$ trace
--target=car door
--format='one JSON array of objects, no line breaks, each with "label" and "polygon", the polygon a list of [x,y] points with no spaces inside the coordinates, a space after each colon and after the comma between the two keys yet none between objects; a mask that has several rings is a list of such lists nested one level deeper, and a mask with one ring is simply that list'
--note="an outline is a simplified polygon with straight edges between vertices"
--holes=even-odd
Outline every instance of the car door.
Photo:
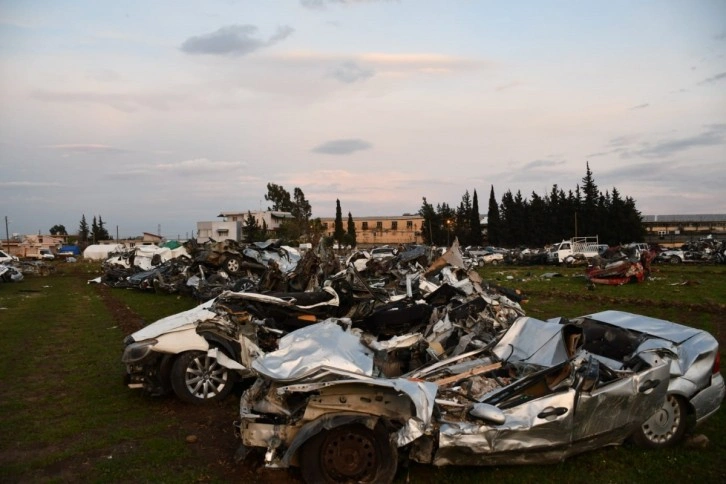
[{"label": "car door", "polygon": [[616,380],[590,388],[584,385],[577,389],[572,442],[577,445],[583,445],[589,442],[599,442],[597,446],[612,442],[619,442],[631,434],[633,430],[639,426],[661,407],[666,396],[669,380],[669,361],[665,360],[658,365],[637,373],[633,373]]},{"label": "car door", "polygon": [[573,409],[576,392],[572,387],[565,390],[520,403],[502,410],[505,416],[505,422],[498,425],[490,422],[476,421],[443,421],[439,429],[438,449],[434,452],[433,465],[495,465],[533,462],[539,463],[560,461],[569,446],[571,439],[573,423]]},{"label": "car door", "polygon": [[570,444],[574,421],[574,410],[576,391],[572,388],[568,388],[559,392],[540,397],[503,410],[506,417],[505,423],[496,427],[496,438],[492,439],[492,450],[494,454],[515,451],[534,451],[544,448],[551,450],[561,447],[565,447]]}]

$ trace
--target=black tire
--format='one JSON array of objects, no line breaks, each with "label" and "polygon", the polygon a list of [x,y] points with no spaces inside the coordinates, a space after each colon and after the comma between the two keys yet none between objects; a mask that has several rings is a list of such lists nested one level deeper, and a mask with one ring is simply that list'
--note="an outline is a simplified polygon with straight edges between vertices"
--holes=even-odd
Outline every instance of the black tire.
[{"label": "black tire", "polygon": [[171,385],[174,392],[182,401],[194,404],[203,404],[224,399],[231,391],[235,381],[234,374],[231,370],[218,364],[215,358],[207,356],[206,352],[196,351],[190,351],[181,354],[175,361],[172,367],[170,377]]},{"label": "black tire", "polygon": [[235,255],[227,255],[224,261],[223,267],[228,273],[236,275],[242,272],[242,261],[240,257]]},{"label": "black tire", "polygon": [[372,483],[389,483],[393,481],[397,467],[397,449],[382,426],[372,430],[362,424],[354,423],[322,431],[303,444],[300,461],[302,477],[306,483],[332,483],[349,482]]},{"label": "black tire", "polygon": [[671,256],[669,260],[670,263],[676,265],[682,263],[681,257],[673,255],[675,256]]},{"label": "black tire", "polygon": [[682,440],[685,434],[687,426],[687,405],[681,397],[674,395],[668,395],[662,407],[633,434],[633,441],[640,446],[650,448],[663,448],[672,446]]}]

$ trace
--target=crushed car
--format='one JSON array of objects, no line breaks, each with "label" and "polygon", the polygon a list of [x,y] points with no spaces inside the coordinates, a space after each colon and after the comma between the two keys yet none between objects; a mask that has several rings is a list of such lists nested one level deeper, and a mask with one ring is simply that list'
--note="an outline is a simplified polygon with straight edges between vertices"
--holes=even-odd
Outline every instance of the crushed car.
[{"label": "crushed car", "polygon": [[631,283],[641,283],[649,277],[651,270],[651,262],[655,256],[655,253],[650,251],[640,251],[638,256],[629,256],[619,252],[618,255],[612,255],[607,260],[600,257],[593,258],[586,269],[586,276],[589,282],[597,284],[620,285]]},{"label": "crushed car", "polygon": [[631,313],[611,310],[583,316],[572,321],[583,328],[586,347],[617,372],[623,367],[618,362],[625,359],[638,348],[644,351],[648,348],[655,352],[666,351],[671,355],[670,374],[667,397],[661,408],[649,418],[633,436],[637,443],[654,448],[670,446],[678,442],[689,432],[719,409],[725,393],[724,381],[720,371],[720,356],[718,341],[707,332],[668,321]]},{"label": "crushed car", "polygon": [[[244,392],[240,404],[240,419],[236,424],[241,441],[237,456],[242,460],[258,449],[267,468],[299,466],[305,482],[392,482],[399,458],[436,465],[492,465],[558,462],[570,456],[609,445],[618,445],[628,438],[656,447],[673,444],[685,432],[663,414],[679,413],[684,420],[692,403],[697,422],[717,411],[723,398],[723,383],[715,360],[719,347],[708,333],[667,322],[610,310],[570,321],[560,318],[545,322],[527,316],[518,318],[501,337],[488,344],[474,337],[449,357],[429,359],[419,367],[404,373],[396,364],[403,349],[415,349],[431,341],[425,334],[407,333],[383,341],[351,328],[350,321],[332,319],[292,332],[281,339],[278,350],[261,355],[251,363],[258,380]],[[700,389],[687,400],[681,393],[686,385],[681,376]]]}]

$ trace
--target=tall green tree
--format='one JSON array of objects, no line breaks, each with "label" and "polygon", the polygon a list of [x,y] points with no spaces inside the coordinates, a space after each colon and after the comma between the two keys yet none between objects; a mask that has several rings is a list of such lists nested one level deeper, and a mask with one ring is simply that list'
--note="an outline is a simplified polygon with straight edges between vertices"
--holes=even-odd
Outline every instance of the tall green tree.
[{"label": "tall green tree", "polygon": [[256,219],[249,210],[246,218],[245,216],[244,225],[244,231],[246,242],[250,243],[261,240],[261,229]]},{"label": "tall green tree", "polygon": [[425,243],[429,245],[436,245],[440,239],[441,227],[441,221],[435,209],[432,204],[428,203],[426,197],[423,197],[423,203],[418,213],[423,219],[421,230],[422,237]]},{"label": "tall green tree", "polygon": [[344,240],[345,232],[343,226],[342,213],[339,199],[336,199],[336,214],[334,224],[333,238],[338,244],[341,248],[344,244]]},{"label": "tall green tree", "polygon": [[99,237],[99,228],[97,222],[96,216],[94,215],[92,220],[91,231],[92,239],[94,244],[98,242],[100,240]]},{"label": "tall green tree", "polygon": [[470,227],[471,237],[470,244],[476,246],[481,246],[483,243],[483,236],[481,222],[481,216],[479,210],[479,205],[477,192],[475,188],[473,195],[472,206],[470,221]]},{"label": "tall green tree", "polygon": [[78,235],[79,242],[84,243],[88,242],[90,233],[89,231],[89,227],[84,213],[80,222],[79,228]]},{"label": "tall green tree", "polygon": [[303,190],[295,186],[294,191],[292,207],[290,211],[297,220],[306,225],[312,214],[311,206],[309,202],[305,197]]},{"label": "tall green tree", "polygon": [[589,236],[597,234],[600,227],[600,211],[598,208],[600,193],[596,184],[588,161],[586,164],[586,173],[582,180],[582,198],[578,197],[580,199],[579,222],[578,232],[585,236]]},{"label": "tall green tree", "polygon": [[356,235],[356,230],[354,221],[350,211],[348,214],[347,226],[346,241],[346,245],[350,245],[351,247],[355,248],[357,244]]},{"label": "tall green tree", "polygon": [[462,246],[466,246],[471,245],[471,222],[472,202],[468,190],[466,190],[463,196],[459,206],[456,211],[454,224],[456,229],[455,234]]},{"label": "tall green tree", "polygon": [[98,236],[96,240],[108,240],[112,239],[108,231],[105,227],[105,223],[102,218],[100,214],[98,220]]},{"label": "tall green tree", "polygon": [[496,199],[493,185],[491,185],[490,194],[488,204],[488,221],[487,225],[488,239],[491,245],[502,245],[502,234],[501,219],[499,210],[499,206]]}]

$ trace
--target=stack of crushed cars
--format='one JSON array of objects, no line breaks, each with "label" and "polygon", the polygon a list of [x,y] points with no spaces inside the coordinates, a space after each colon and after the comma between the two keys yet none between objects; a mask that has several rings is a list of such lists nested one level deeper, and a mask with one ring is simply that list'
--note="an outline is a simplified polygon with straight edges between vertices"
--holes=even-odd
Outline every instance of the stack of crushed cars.
[{"label": "stack of crushed cars", "polygon": [[[524,313],[519,303],[523,297],[514,291],[485,284],[475,271],[465,271],[457,245],[425,270],[417,272],[397,273],[386,283],[374,286],[351,264],[345,269],[326,278],[320,286],[306,291],[224,291],[216,297],[191,310],[162,319],[126,337],[123,361],[127,368],[127,385],[157,395],[173,391],[186,402],[199,403],[225,398],[235,381],[250,375],[250,362],[259,355],[278,349],[279,339],[290,332],[330,318],[342,318],[371,338],[387,340],[414,330],[422,335],[418,344],[401,349],[398,361],[390,363],[394,372],[408,371],[429,360],[460,352],[472,345],[482,347]],[[405,287],[398,288],[400,279]]]},{"label": "stack of crushed cars", "polygon": [[683,245],[680,249],[666,249],[659,252],[655,259],[655,262],[663,263],[678,264],[683,263],[722,264],[726,263],[726,240],[719,240],[710,236]]},{"label": "stack of crushed cars", "polygon": [[651,250],[638,251],[632,246],[619,246],[606,250],[602,257],[590,258],[588,267],[586,269],[586,276],[590,283],[596,284],[619,285],[644,282],[649,277],[651,269],[651,263],[657,254]]},{"label": "stack of crushed cars", "polygon": [[23,281],[26,275],[47,276],[55,271],[55,266],[39,261],[26,261],[12,260],[0,263],[0,283],[7,282],[19,282]]},{"label": "stack of crushed cars", "polygon": [[[288,286],[305,285],[309,281],[301,279],[299,272],[304,268],[315,271],[317,265],[304,260],[296,249],[280,245],[273,241],[255,243],[246,245],[230,240],[218,242],[211,241],[201,244],[193,240],[174,250],[152,246],[142,246],[111,255],[104,263],[105,272],[100,281],[112,287],[131,288],[161,292],[189,294],[204,302],[228,290],[236,291],[265,288],[285,290]],[[309,259],[315,259],[314,253]]]}]

